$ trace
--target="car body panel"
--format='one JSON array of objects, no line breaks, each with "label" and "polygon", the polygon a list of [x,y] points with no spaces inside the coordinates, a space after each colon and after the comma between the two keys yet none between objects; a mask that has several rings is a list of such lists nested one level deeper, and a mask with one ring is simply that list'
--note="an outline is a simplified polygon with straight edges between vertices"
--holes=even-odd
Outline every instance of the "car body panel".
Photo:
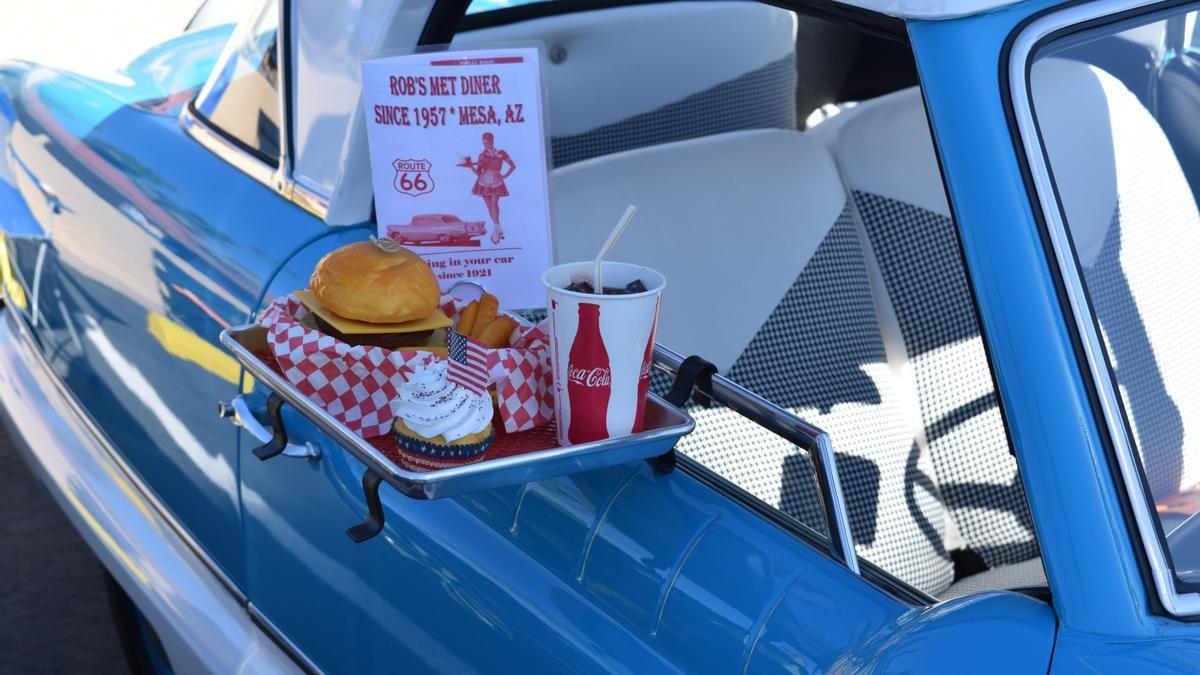
[{"label": "car body panel", "polygon": [[[344,530],[366,516],[360,485],[364,467],[294,412],[284,417],[291,441],[321,444],[323,457],[318,463],[290,458],[244,462],[242,473],[248,559],[247,591],[261,611],[324,670],[385,670],[399,662],[418,672],[527,669],[533,672],[697,672],[743,668],[757,641],[777,605],[854,608],[821,626],[827,637],[803,648],[822,669],[834,663],[858,634],[874,634],[913,608],[867,586],[835,562],[681,472],[660,477],[644,462],[444,500],[412,501],[385,487],[381,492],[386,520],[383,534],[363,544],[353,544]],[[265,298],[281,296],[302,285],[321,254],[342,243],[363,239],[369,226],[336,229],[300,250],[274,277]],[[776,619],[772,629],[781,634],[812,636]],[[758,670],[772,673],[767,658]],[[816,594],[799,579],[813,580]],[[243,434],[243,447],[257,442]]]},{"label": "car body panel", "polygon": [[[1025,626],[1010,633],[1009,646],[989,659],[992,672],[1018,672],[1032,663],[1048,664],[1055,623],[1045,604],[1003,592],[975,611],[927,611],[865,583],[827,555],[681,470],[663,476],[643,462],[431,502],[409,500],[385,486],[380,493],[385,515],[383,533],[363,544],[353,544],[344,531],[367,515],[360,486],[364,467],[296,413],[284,410],[290,441],[322,446],[320,461],[281,457],[264,462],[243,460],[242,475],[247,551],[247,592],[261,612],[321,668],[330,672],[387,670],[402,662],[409,671],[690,672],[819,672],[852,662],[864,668],[889,661],[892,648],[860,652],[860,645],[911,642],[919,654],[925,644],[946,652],[958,638],[942,640],[967,615]],[[296,251],[269,284],[264,302],[303,286],[319,257],[335,246],[367,236],[374,226],[334,228]],[[257,441],[242,433],[243,457]],[[961,650],[960,665],[980,645]]]},{"label": "car body panel", "polygon": [[1057,613],[1063,626],[1089,633],[1143,635],[1156,631],[1134,551],[1091,406],[1083,371],[1072,344],[1056,284],[1014,151],[998,68],[1007,36],[1028,16],[1052,4],[1044,3],[951,22],[912,22],[910,29],[935,138],[939,147],[949,195],[955,211],[968,272],[975,289],[981,319],[1014,448],[1017,455]]},{"label": "car body panel", "polygon": [[[7,235],[1,264],[10,315],[86,413],[75,412],[114,447],[138,479],[124,484],[135,498],[143,489],[194,546],[188,568],[146,581],[133,572],[118,576],[154,619],[180,630],[196,619],[160,603],[204,608],[212,581],[227,580],[229,598],[211,613],[234,627],[222,656],[270,670],[279,658],[248,625],[253,616],[317,667],[331,671],[718,672],[1032,672],[1053,669],[1122,668],[1136,663],[1171,672],[1196,670],[1198,627],[1152,614],[1080,367],[1011,139],[999,69],[1008,35],[1027,17],[1053,3],[1037,1],[963,19],[908,24],[968,268],[1054,597],[1053,605],[1013,592],[992,592],[928,606],[856,576],[805,537],[777,525],[687,467],[663,475],[641,462],[509,488],[423,503],[383,488],[386,529],[366,544],[351,543],[344,531],[367,514],[360,485],[364,467],[292,411],[283,413],[290,440],[321,446],[321,460],[281,457],[260,463],[248,453],[259,441],[215,416],[216,402],[244,393],[264,396],[217,345],[219,328],[251,317],[272,299],[304,286],[316,261],[330,248],[371,235],[373,224],[332,229],[184,134],[178,115],[207,75],[229,27],[191,33],[149,51],[124,73],[130,83],[114,85],[24,63],[0,68],[0,225]],[[111,570],[137,558],[140,544],[120,537],[126,506],[93,523],[82,513],[106,509],[102,495],[77,509],[71,468],[97,452],[62,433],[55,442],[28,453]],[[26,356],[11,329],[0,329],[0,397],[14,412]],[[27,443],[46,437],[28,414],[15,425]],[[85,438],[82,422],[52,424]],[[190,644],[167,645],[173,656],[198,651]],[[196,666],[227,671],[230,661],[217,659]],[[211,560],[208,579],[194,567]]]},{"label": "car body panel", "polygon": [[1049,657],[1054,645],[1054,615],[1044,602],[1011,592],[985,592],[948,601],[924,611],[902,618],[895,630],[876,636],[854,651],[843,663],[848,672],[945,672],[1033,673],[1046,671],[1050,663]]},{"label": "car body panel", "polygon": [[[1006,592],[928,610],[904,604],[861,581],[844,568],[682,472],[663,475],[640,463],[446,500],[412,501],[384,489],[385,531],[365,544],[352,544],[343,531],[365,515],[358,486],[363,466],[316,434],[298,417],[285,419],[298,440],[325,443],[321,462],[288,459],[244,466],[248,540],[254,540],[248,589],[258,608],[321,668],[333,672],[390,670],[402,663],[407,672],[739,672],[772,673],[890,668],[908,654],[927,662],[926,672],[956,672],[969,663],[979,672],[1026,672],[1047,667],[1053,639],[1054,618],[1046,604]],[[1004,638],[983,665],[975,661],[984,644],[969,630],[987,619]]]},{"label": "car body panel", "polygon": [[140,482],[119,457],[84,423],[76,406],[43,361],[14,314],[4,309],[0,318],[0,394],[6,426],[73,525],[105,567],[129,593],[141,611],[153,622],[177,672],[199,671],[277,673],[300,672],[292,660],[244,612],[245,598],[231,590],[232,582],[207,563],[197,544],[172,526],[172,517],[144,492]]},{"label": "car body panel", "polygon": [[1148,675],[1195,672],[1200,661],[1200,641],[1193,636],[1158,637],[1137,639],[1119,638],[1103,638],[1070,630],[1064,630],[1059,633],[1053,666],[1050,671],[1052,675],[1084,673],[1136,673]]},{"label": "car body panel", "polygon": [[[217,343],[221,328],[244,321],[279,257],[272,232],[253,223],[314,220],[192,141],[178,125],[179,108],[204,80],[228,30],[212,29],[151,50],[127,72],[144,74],[147,79],[122,87],[28,64],[5,68],[2,79],[13,106],[5,153],[28,179],[15,182],[39,227],[18,223],[8,241],[13,267],[29,300],[24,319],[52,366],[97,425],[228,575],[241,582],[243,567],[236,431],[214,414],[216,402],[237,395],[241,368]],[[44,201],[50,189],[61,205],[56,211]],[[174,76],[164,76],[156,65],[181,68]]]}]

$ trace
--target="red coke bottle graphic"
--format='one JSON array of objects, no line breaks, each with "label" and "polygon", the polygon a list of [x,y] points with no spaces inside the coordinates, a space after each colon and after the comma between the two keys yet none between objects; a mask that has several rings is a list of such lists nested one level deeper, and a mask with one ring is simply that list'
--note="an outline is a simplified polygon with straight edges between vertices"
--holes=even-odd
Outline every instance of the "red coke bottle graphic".
[{"label": "red coke bottle graphic", "polygon": [[600,332],[599,321],[599,305],[592,303],[579,303],[578,308],[578,328],[569,354],[567,366],[567,395],[569,400],[570,414],[568,438],[571,445],[608,438],[607,415],[611,392],[611,371],[609,357]]},{"label": "red coke bottle graphic", "polygon": [[643,358],[639,375],[635,417],[632,432],[637,433],[644,430],[644,416],[646,401],[650,380],[650,370],[652,364],[655,332],[652,327]]}]

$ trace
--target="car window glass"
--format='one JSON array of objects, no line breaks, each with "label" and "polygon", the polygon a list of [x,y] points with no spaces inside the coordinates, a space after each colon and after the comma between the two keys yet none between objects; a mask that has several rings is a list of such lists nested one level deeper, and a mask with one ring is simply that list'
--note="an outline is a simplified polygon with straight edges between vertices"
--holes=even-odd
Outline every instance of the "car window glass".
[{"label": "car window glass", "polygon": [[251,20],[243,21],[233,35],[219,59],[212,75],[195,101],[195,110],[222,132],[266,161],[274,163],[279,155],[279,122],[280,118],[278,86],[278,10],[275,1],[259,3]]},{"label": "car window glass", "polygon": [[197,9],[187,25],[186,30],[191,31],[205,30],[220,25],[235,25],[245,12],[245,3],[235,0],[204,0]]},{"label": "car window glass", "polygon": [[477,14],[494,10],[520,6],[542,1],[545,0],[474,0],[468,5],[467,14]]},{"label": "car window glass", "polygon": [[[536,40],[544,44],[555,256],[560,263],[592,257],[626,204],[637,204],[639,213],[610,256],[663,271],[668,280],[661,307],[658,340],[682,355],[699,354],[735,382],[829,433],[837,457],[856,548],[865,560],[932,596],[953,593],[956,579],[990,568],[1021,565],[1028,583],[1044,583],[1027,503],[1009,443],[929,130],[911,53],[887,40],[855,34],[861,54],[829,48],[846,41],[845,29],[759,2],[681,1],[564,12],[559,3],[534,3],[511,15],[467,15],[453,41],[456,46]],[[771,516],[822,537],[827,527],[808,454],[725,407],[692,406],[697,427],[677,448],[741,499],[746,492]],[[656,370],[651,388],[665,394],[671,378]],[[466,221],[486,220],[487,211],[460,214]],[[871,62],[872,54],[887,54],[887,65]]]},{"label": "car window glass", "polygon": [[[1178,538],[1181,525],[1200,510],[1200,400],[1195,383],[1200,381],[1200,360],[1195,359],[1195,336],[1200,333],[1200,215],[1195,197],[1200,187],[1200,131],[1194,122],[1200,111],[1200,60],[1186,45],[1192,38],[1184,28],[1194,23],[1194,13],[1178,13],[1156,22],[1158,39],[1139,41],[1149,49],[1164,45],[1148,83],[1143,69],[1122,67],[1122,62],[1142,63],[1148,57],[1128,48],[1099,62],[1095,45],[1131,44],[1129,36],[1144,34],[1146,25],[1104,29],[1044,49],[1033,64],[1030,77],[1031,101],[1101,343],[1102,356],[1116,386],[1113,415],[1122,418],[1140,465],[1140,481],[1173,553],[1200,543],[1198,536]],[[1177,558],[1176,572],[1183,578],[1200,581],[1195,559],[1183,566]]]}]

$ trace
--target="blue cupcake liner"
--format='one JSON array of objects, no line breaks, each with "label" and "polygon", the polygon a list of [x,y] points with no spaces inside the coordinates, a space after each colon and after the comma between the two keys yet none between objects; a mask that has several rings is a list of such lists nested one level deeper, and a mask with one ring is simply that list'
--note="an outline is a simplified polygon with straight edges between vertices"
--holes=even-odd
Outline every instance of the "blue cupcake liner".
[{"label": "blue cupcake liner", "polygon": [[485,454],[490,447],[495,436],[494,432],[478,443],[463,445],[448,445],[427,440],[415,438],[397,430],[394,434],[400,449],[406,452],[442,462],[468,462],[479,458]]}]

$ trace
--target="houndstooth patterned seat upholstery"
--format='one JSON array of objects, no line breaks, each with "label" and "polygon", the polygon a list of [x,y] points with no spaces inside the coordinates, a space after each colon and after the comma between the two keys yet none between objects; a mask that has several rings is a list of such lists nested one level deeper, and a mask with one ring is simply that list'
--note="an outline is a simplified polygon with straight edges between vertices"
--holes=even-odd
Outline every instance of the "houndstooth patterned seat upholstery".
[{"label": "houndstooth patterned seat upholstery", "polygon": [[[555,233],[559,260],[587,257],[607,231],[603,205],[625,200],[642,205],[645,219],[658,225],[631,231],[616,256],[662,269],[673,285],[660,322],[660,340],[678,351],[705,355],[730,377],[830,433],[837,454],[859,554],[927,593],[951,593],[956,570],[948,549],[969,550],[993,570],[1035,559],[1038,553],[1025,496],[1008,442],[918,93],[912,90],[883,97],[803,136],[819,138],[837,153],[841,174],[828,158],[787,132],[741,132],[642,149],[589,160],[556,172],[556,222],[572,222],[572,230]],[[817,529],[822,529],[817,490],[804,453],[727,410],[693,409],[699,427],[679,449],[756,496]],[[712,307],[721,308],[720,331],[713,331]],[[733,267],[736,282],[712,272]],[[757,189],[732,192],[723,188],[731,183]],[[987,578],[998,581],[1013,576],[999,571]],[[685,240],[687,256],[676,255]]]},{"label": "houndstooth patterned seat upholstery", "polygon": [[795,47],[797,20],[793,13],[756,2],[690,2],[636,5],[571,13],[460,33],[453,41],[457,45],[538,40],[546,45],[544,69],[547,85],[552,164],[560,166],[615,152],[743,129],[797,128],[796,100],[797,70]]},{"label": "houndstooth patterned seat upholstery", "polygon": [[989,568],[1018,563],[1039,555],[1023,487],[1008,443],[953,222],[950,217],[919,90],[908,89],[865,103],[808,132],[832,150],[853,198],[855,211],[867,234],[888,306],[885,313],[893,316],[898,340],[893,358],[912,379],[918,398],[917,436],[922,437],[930,450],[942,495],[962,538],[962,546],[979,554]]},{"label": "houndstooth patterned seat upholstery", "polygon": [[[865,558],[927,593],[938,593],[951,583],[954,571],[943,543],[948,522],[927,452],[915,441],[888,365],[862,244],[832,160],[824,150],[797,132],[761,131],[732,133],[599,157],[555,171],[555,223],[571,223],[555,231],[558,260],[586,258],[605,235],[611,214],[601,207],[615,203],[638,203],[640,227],[629,229],[612,257],[660,268],[670,281],[660,320],[660,341],[681,352],[706,355],[729,377],[829,432],[837,453],[857,551]],[[805,454],[797,448],[728,410],[693,408],[698,430],[681,442],[680,450],[771,505],[821,530],[819,498]],[[737,184],[758,186],[758,190],[728,190],[734,176]]]},{"label": "houndstooth patterned seat upholstery", "polygon": [[[887,362],[861,245],[847,207],[751,343],[726,374],[733,380],[830,433],[838,454],[838,466],[858,553],[920,589],[933,593],[949,584],[953,571],[944,548],[946,518],[927,453],[923,453],[907,427]],[[789,478],[785,459],[779,504],[786,513],[816,493],[808,482]],[[725,458],[732,454],[728,446],[717,449]],[[762,458],[762,447],[753,445],[748,448]],[[682,451],[690,454],[691,444],[683,444]]]},{"label": "houndstooth patterned seat upholstery", "polygon": [[552,165],[561,166],[609,153],[744,129],[772,128],[795,129],[797,125],[795,94],[797,81],[796,58],[794,52],[761,67],[650,111],[573,135],[553,135],[551,139]]}]

